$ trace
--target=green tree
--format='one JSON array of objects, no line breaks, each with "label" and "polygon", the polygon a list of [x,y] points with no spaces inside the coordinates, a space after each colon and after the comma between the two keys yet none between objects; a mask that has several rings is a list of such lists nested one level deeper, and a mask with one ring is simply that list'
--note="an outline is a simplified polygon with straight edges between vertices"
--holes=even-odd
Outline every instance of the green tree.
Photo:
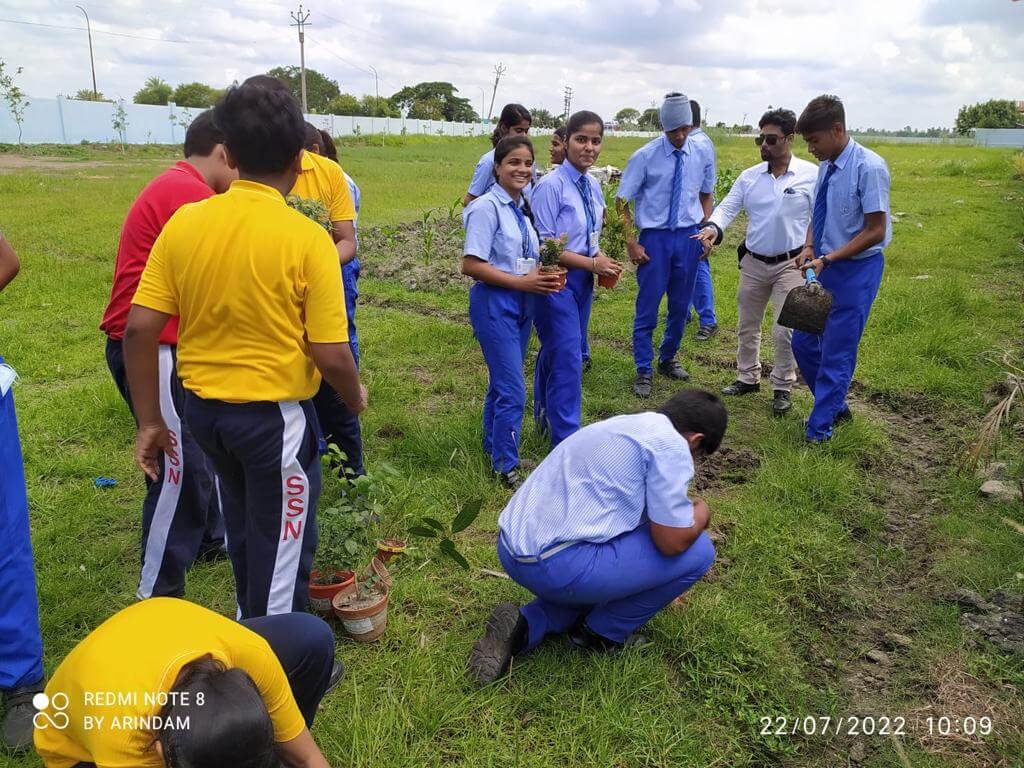
[{"label": "green tree", "polygon": [[360,100],[361,114],[376,117],[400,117],[400,111],[385,97],[378,98],[374,95],[366,94]]},{"label": "green tree", "polygon": [[615,118],[621,125],[636,125],[641,116],[639,110],[632,108],[623,108],[616,113]]},{"label": "green tree", "polygon": [[640,128],[647,130],[660,130],[660,111],[656,108],[652,107],[645,110],[639,117],[638,124]]},{"label": "green tree", "polygon": [[22,131],[25,109],[30,103],[24,93],[14,82],[14,77],[21,74],[23,70],[19,66],[12,74],[5,70],[5,62],[0,58],[0,96],[7,106],[12,118],[18,127],[18,144],[22,144]]},{"label": "green tree", "polygon": [[551,114],[549,110],[542,108],[535,108],[531,110],[532,126],[540,128],[553,128],[557,127],[556,122],[556,118]]},{"label": "green tree", "polygon": [[[311,113],[329,114],[328,105],[331,100],[342,95],[338,83],[320,72],[306,67],[307,108]],[[266,73],[271,76],[275,77],[286,83],[301,106],[301,70],[298,66],[274,67]]]},{"label": "green tree", "polygon": [[173,93],[173,88],[169,84],[159,77],[154,76],[147,79],[142,89],[137,92],[133,99],[134,103],[152,105],[167,105]]},{"label": "green tree", "polygon": [[468,99],[456,95],[457,89],[450,82],[423,82],[413,86],[408,86],[395,93],[390,99],[393,106],[400,110],[408,110],[408,117],[416,119],[431,119],[464,122],[475,122],[478,118]]},{"label": "green tree", "polygon": [[328,101],[326,106],[325,113],[329,114],[345,116],[358,116],[363,115],[362,106],[358,98],[352,94],[342,93]]},{"label": "green tree", "polygon": [[179,107],[206,108],[212,106],[222,95],[223,91],[199,82],[180,84],[175,88],[170,99]]},{"label": "green tree", "polygon": [[1018,110],[1014,101],[1008,100],[991,100],[983,103],[962,106],[957,115],[955,126],[956,134],[967,135],[972,128],[1014,128],[1024,123],[1024,116]]},{"label": "green tree", "polygon": [[110,102],[111,100],[105,97],[102,92],[94,93],[93,89],[79,89],[72,98],[76,100],[84,101],[105,102]]}]

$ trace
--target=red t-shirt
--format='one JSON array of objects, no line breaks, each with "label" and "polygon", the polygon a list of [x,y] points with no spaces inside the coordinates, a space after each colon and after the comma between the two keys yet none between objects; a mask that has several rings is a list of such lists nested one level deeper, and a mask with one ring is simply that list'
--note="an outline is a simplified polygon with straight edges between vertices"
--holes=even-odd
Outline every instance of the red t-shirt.
[{"label": "red t-shirt", "polygon": [[[184,204],[200,201],[213,196],[214,192],[207,184],[200,173],[188,162],[180,161],[150,182],[136,199],[127,216],[121,232],[110,299],[100,327],[113,340],[123,340],[128,315],[135,292],[155,241],[171,216]],[[177,345],[178,317],[168,321],[160,337],[160,344]]]}]

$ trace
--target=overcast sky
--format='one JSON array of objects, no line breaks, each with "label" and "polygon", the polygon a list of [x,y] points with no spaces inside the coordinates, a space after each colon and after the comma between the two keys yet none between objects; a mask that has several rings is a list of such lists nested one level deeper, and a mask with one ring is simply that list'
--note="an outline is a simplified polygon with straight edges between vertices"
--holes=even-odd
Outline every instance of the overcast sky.
[{"label": "overcast sky", "polygon": [[[591,108],[610,119],[620,107],[648,107],[669,90],[680,90],[703,103],[711,122],[754,121],[769,104],[799,109],[815,94],[834,91],[845,100],[849,125],[882,128],[952,126],[959,105],[994,98],[1024,99],[1024,0],[851,0],[815,3],[804,0],[407,0],[308,0],[307,65],[337,80],[344,92],[374,93],[373,65],[380,72],[382,97],[420,80],[450,80],[479,112],[482,92],[489,103],[495,62],[508,68],[499,86],[495,110],[508,100],[561,113],[563,86],[574,88],[573,108]],[[149,75],[159,75],[172,84],[196,80],[219,86],[278,65],[299,64],[298,42],[288,14],[297,7],[280,2],[83,0],[92,20],[98,89],[109,97],[131,97]],[[19,82],[28,94],[43,97],[91,87],[85,31],[9,23],[13,20],[79,28],[85,20],[73,3],[56,0],[0,0],[0,58],[24,71]]]}]

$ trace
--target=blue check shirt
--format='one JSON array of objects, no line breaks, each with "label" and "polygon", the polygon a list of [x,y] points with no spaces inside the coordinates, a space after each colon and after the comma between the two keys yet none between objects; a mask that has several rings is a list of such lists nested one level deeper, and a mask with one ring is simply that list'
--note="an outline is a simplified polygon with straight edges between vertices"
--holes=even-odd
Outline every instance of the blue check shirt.
[{"label": "blue check shirt", "polygon": [[692,503],[688,497],[688,487],[695,474],[688,443],[665,416],[654,411],[615,417],[589,425],[562,441],[529,476],[499,516],[498,527],[507,549],[517,557],[538,556],[559,543],[583,541],[602,544],[649,521],[672,527],[691,527],[694,523]]}]

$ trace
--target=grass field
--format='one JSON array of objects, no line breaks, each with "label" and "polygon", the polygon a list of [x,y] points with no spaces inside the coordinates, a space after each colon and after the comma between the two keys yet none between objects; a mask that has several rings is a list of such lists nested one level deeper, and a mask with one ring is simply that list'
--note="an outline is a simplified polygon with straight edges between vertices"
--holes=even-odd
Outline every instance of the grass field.
[{"label": "grass field", "polygon": [[[892,172],[892,204],[898,216],[883,283],[864,339],[853,393],[856,419],[823,448],[804,447],[801,420],[811,405],[807,389],[797,390],[792,418],[772,420],[765,395],[732,402],[724,455],[710,459],[701,483],[713,509],[719,559],[710,577],[690,592],[684,608],[668,610],[649,627],[655,644],[613,657],[582,657],[554,643],[519,661],[509,681],[478,692],[466,685],[464,658],[493,602],[526,597],[512,582],[481,575],[480,569],[500,569],[494,549],[495,519],[508,495],[491,480],[480,444],[479,420],[487,373],[468,324],[465,291],[413,292],[393,283],[365,280],[358,317],[365,379],[372,395],[363,428],[370,468],[387,461],[401,472],[389,495],[382,529],[399,535],[420,514],[448,518],[460,502],[481,496],[486,511],[460,540],[474,567],[468,574],[419,552],[397,566],[388,633],[374,646],[338,645],[350,673],[321,709],[313,734],[335,766],[836,766],[1024,766],[1024,660],[988,645],[960,626],[958,606],[943,598],[955,588],[1024,590],[1024,537],[1002,519],[1024,524],[1023,508],[978,500],[978,478],[957,468],[961,453],[987,409],[987,391],[1004,377],[996,358],[1008,349],[1021,359],[1024,322],[1024,183],[1014,179],[1012,153],[971,147],[878,145]],[[23,273],[0,298],[0,350],[22,375],[16,394],[26,465],[48,672],[94,626],[134,599],[143,483],[130,458],[134,426],[107,373],[98,322],[107,299],[120,224],[137,191],[174,158],[169,149],[72,148],[0,153],[0,226],[23,258]],[[342,163],[363,189],[362,228],[405,221],[461,196],[484,141],[435,139],[341,145]],[[632,365],[629,347],[635,280],[628,275],[614,292],[601,292],[591,321],[595,369],[584,378],[585,421],[644,407],[629,392]],[[690,328],[681,355],[695,385],[716,390],[733,379],[735,314],[737,224],[712,261],[721,334],[706,345],[695,344]],[[903,736],[763,735],[760,717],[844,716],[907,718]],[[226,563],[194,568],[187,597],[228,614],[233,613],[233,583]],[[929,734],[926,717],[991,716],[994,730],[987,738]],[[743,168],[758,159],[748,139],[720,142],[720,165]],[[622,166],[640,140],[609,139],[599,162]],[[1002,443],[1012,473],[1022,476],[1024,461],[1019,432]],[[544,444],[526,427],[525,455],[540,460]],[[117,487],[98,491],[91,480],[100,474],[118,478]],[[28,768],[39,760],[0,756],[0,765]],[[887,652],[888,664],[869,661],[868,651]],[[906,647],[885,638],[893,632],[910,637]],[[672,388],[660,378],[655,396],[666,397]]]}]

